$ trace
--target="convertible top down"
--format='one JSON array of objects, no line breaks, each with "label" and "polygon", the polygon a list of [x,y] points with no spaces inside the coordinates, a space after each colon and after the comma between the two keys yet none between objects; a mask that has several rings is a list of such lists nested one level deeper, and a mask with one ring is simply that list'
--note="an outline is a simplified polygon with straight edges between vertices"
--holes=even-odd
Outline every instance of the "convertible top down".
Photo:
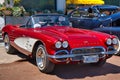
[{"label": "convertible top down", "polygon": [[110,58],[113,54],[117,52],[117,50],[119,47],[118,38],[115,36],[99,32],[82,29],[72,28],[68,20],[64,15],[56,14],[41,14],[39,15],[34,15],[29,18],[28,22],[24,25],[10,25],[12,24],[7,25],[2,29],[2,33],[5,44],[6,52],[9,53],[15,53],[15,51],[19,51],[33,58],[35,58],[37,66],[38,66],[39,70],[45,73],[48,73],[53,71],[55,64],[59,64],[78,63],[90,63],[93,65],[102,66],[106,61],[106,59]]}]

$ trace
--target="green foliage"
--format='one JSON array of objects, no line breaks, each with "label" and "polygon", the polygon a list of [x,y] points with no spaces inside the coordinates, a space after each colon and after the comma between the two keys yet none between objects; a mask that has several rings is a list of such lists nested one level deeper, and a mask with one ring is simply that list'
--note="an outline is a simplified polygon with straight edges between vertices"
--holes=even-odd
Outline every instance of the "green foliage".
[{"label": "green foliage", "polygon": [[22,13],[22,11],[20,7],[13,7],[13,14],[12,12],[13,16],[20,16]]},{"label": "green foliage", "polygon": [[4,5],[0,4],[0,8],[1,7]]},{"label": "green foliage", "polygon": [[0,16],[2,16],[2,14],[1,9],[3,5],[1,3],[0,6]]},{"label": "green foliage", "polygon": [[10,4],[10,0],[7,0],[7,3]]},{"label": "green foliage", "polygon": [[0,16],[2,16],[2,12],[0,10]]},{"label": "green foliage", "polygon": [[0,6],[0,11],[9,10],[9,11],[13,11],[14,10],[10,7],[2,6],[1,8]]},{"label": "green foliage", "polygon": [[26,12],[24,8],[22,7],[8,7],[2,6],[4,7],[0,7],[0,14],[6,15],[5,12],[7,11],[8,13],[8,10],[10,14],[11,13],[10,15],[15,16],[20,16],[24,15],[25,11]]},{"label": "green foliage", "polygon": [[24,0],[21,0],[21,4],[24,5],[25,9],[30,12],[43,12],[47,13],[46,9],[47,10],[54,11],[55,9],[55,0],[26,0],[28,1]]},{"label": "green foliage", "polygon": [[15,6],[19,6],[21,1],[22,0],[15,0],[13,1]]}]

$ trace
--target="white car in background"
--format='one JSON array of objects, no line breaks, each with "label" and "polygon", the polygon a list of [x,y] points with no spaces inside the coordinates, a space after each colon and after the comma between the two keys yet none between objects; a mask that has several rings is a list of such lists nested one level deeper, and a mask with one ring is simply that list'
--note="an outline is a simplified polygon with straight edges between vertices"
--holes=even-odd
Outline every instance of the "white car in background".
[{"label": "white car in background", "polygon": [[3,17],[0,17],[0,32],[5,25],[5,21]]}]

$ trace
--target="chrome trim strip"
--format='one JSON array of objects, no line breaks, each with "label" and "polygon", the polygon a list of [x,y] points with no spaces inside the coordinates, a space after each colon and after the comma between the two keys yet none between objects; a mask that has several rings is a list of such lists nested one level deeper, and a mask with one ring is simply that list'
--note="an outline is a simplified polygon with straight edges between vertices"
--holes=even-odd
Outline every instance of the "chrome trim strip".
[{"label": "chrome trim strip", "polygon": [[[50,58],[55,58],[53,59],[57,58],[55,59],[60,58],[71,58],[79,56],[89,55],[93,55],[106,54],[113,54],[117,52],[118,51],[113,50],[115,51],[106,51],[105,48],[101,47],[102,46],[98,46],[96,47],[87,47],[79,48],[75,48],[70,51],[70,55],[69,52],[66,50],[61,50],[56,52],[55,55],[50,55],[46,55]],[[91,53],[84,53],[76,54],[72,54],[72,51],[76,49],[85,49],[83,48],[88,49],[92,48],[90,49],[95,48],[99,48],[103,49],[103,52]],[[56,55],[57,54],[61,52],[64,52],[62,51],[66,52],[66,55]]]},{"label": "chrome trim strip", "polygon": [[110,51],[106,52],[97,53],[93,53],[83,54],[85,53],[77,54],[73,54],[61,55],[46,55],[51,58],[57,58],[55,59],[60,58],[70,58],[78,56],[79,56],[83,55],[81,56],[86,55],[92,55],[105,54],[113,54],[117,51]]}]

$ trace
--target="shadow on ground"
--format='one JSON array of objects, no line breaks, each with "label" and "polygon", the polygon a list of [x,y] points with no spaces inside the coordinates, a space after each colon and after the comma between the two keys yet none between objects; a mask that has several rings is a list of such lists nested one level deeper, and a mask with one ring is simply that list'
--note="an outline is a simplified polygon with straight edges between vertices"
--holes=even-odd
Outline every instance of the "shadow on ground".
[{"label": "shadow on ground", "polygon": [[100,67],[91,66],[90,64],[86,64],[74,65],[68,64],[70,65],[57,65],[53,73],[52,74],[57,76],[63,79],[67,79],[82,78],[89,77],[100,76],[110,74],[116,74],[120,73],[120,66],[117,66],[110,63],[106,63],[104,66]]},{"label": "shadow on ground", "polygon": [[[78,64],[80,65],[76,64],[72,64],[62,65],[64,64],[60,65],[56,65],[54,71],[50,74],[48,75],[55,75],[60,78],[63,79],[75,79],[79,78],[77,79],[88,77],[100,76],[110,74],[119,74],[120,72],[120,66],[115,65],[107,62],[104,66],[100,67],[96,67],[89,64]],[[16,55],[21,56],[22,56],[23,59],[16,61],[19,62],[28,61],[34,65],[36,66],[35,64],[35,60],[29,58],[22,54],[17,55],[19,54]],[[45,74],[44,72],[43,74]]]}]

